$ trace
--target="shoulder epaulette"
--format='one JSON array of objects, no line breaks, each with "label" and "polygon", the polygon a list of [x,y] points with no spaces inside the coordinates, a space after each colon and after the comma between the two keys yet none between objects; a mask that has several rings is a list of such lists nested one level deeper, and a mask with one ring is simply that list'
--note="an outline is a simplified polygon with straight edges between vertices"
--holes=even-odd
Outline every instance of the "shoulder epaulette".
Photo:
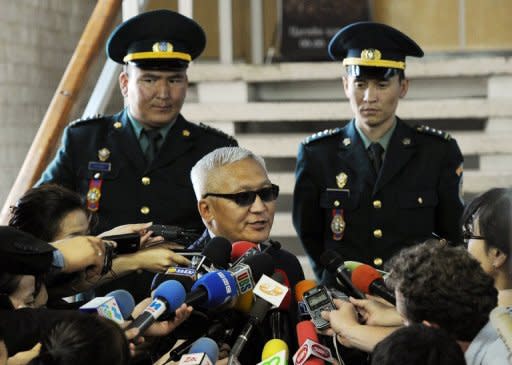
[{"label": "shoulder epaulette", "polygon": [[93,120],[98,120],[103,118],[103,115],[98,113],[98,114],[93,115],[82,118],[77,119],[69,123],[69,126],[72,127],[80,125],[84,123],[87,123]]},{"label": "shoulder epaulette", "polygon": [[332,129],[326,129],[322,131],[316,133],[310,136],[309,136],[302,141],[302,144],[308,144],[314,141],[330,136],[340,133],[342,130],[342,128],[336,128]]},{"label": "shoulder epaulette", "polygon": [[207,125],[200,122],[199,127],[203,129],[207,132],[217,135],[226,139],[227,139],[232,142],[237,143],[236,139],[232,136],[218,129]]},{"label": "shoulder epaulette", "polygon": [[421,133],[434,136],[441,138],[445,140],[449,140],[451,139],[451,135],[449,133],[430,127],[426,125],[418,125],[417,127],[416,125],[416,130]]}]

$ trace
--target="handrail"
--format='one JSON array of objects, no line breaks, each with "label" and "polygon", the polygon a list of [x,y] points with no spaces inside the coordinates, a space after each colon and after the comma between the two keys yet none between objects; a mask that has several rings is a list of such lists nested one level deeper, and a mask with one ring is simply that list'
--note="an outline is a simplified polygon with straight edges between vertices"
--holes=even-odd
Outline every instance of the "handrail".
[{"label": "handrail", "polygon": [[70,113],[90,68],[103,45],[106,37],[121,7],[122,0],[98,0],[68,65],[55,92],[50,104],[19,172],[13,186],[10,191],[0,214],[0,224],[7,224],[11,206],[35,183],[46,167],[61,134],[68,122]]}]

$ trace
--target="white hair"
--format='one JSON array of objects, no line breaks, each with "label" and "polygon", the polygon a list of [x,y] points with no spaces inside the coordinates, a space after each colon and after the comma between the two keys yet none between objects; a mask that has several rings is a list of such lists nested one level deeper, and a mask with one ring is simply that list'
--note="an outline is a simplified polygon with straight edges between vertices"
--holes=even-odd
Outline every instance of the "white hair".
[{"label": "white hair", "polygon": [[263,158],[246,149],[239,147],[223,147],[214,150],[201,158],[193,167],[190,174],[195,194],[198,201],[206,194],[210,175],[215,169],[246,159],[252,159],[259,163],[266,172],[266,166]]}]

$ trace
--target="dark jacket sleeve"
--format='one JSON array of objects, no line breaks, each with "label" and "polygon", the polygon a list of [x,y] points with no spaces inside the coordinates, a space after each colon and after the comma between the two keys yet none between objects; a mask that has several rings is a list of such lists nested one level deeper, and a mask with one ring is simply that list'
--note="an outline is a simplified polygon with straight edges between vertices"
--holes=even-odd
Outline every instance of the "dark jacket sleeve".
[{"label": "dark jacket sleeve", "polygon": [[459,148],[455,140],[450,140],[442,168],[438,188],[439,203],[437,207],[436,218],[436,233],[440,236],[449,240],[455,244],[462,244],[461,218],[464,207],[462,196],[462,173],[463,157]]},{"label": "dark jacket sleeve", "polygon": [[34,275],[48,272],[50,270],[53,259],[53,255],[54,247],[44,242],[32,242],[29,244],[25,244],[17,242],[7,241],[0,245],[0,265],[3,271],[15,274],[30,275]]},{"label": "dark jacket sleeve", "polygon": [[73,138],[73,127],[67,127],[64,131],[62,139],[62,143],[54,158],[43,173],[36,185],[37,186],[47,183],[55,183],[64,186],[69,189],[74,190],[75,186],[74,179],[75,173],[72,161],[71,150],[72,152]]},{"label": "dark jacket sleeve", "polygon": [[321,255],[324,250],[323,227],[324,218],[323,217],[324,212],[320,207],[320,187],[315,181],[314,163],[305,145],[301,144],[299,149],[295,174],[296,180],[293,197],[293,223],[303,247],[312,262],[313,269],[319,278],[323,270],[319,260]]}]

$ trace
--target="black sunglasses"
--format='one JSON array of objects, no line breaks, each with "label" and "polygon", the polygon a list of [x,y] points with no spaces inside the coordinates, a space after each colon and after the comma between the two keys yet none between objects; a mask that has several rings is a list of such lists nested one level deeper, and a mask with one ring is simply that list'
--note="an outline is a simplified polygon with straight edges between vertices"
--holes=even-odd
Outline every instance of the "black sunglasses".
[{"label": "black sunglasses", "polygon": [[207,193],[203,195],[203,199],[209,196],[224,198],[234,201],[237,205],[242,206],[249,206],[254,203],[257,195],[264,202],[270,202],[276,200],[279,194],[279,186],[274,184],[273,183],[270,187],[266,187],[256,191],[247,191],[236,193],[231,194],[213,193]]}]

